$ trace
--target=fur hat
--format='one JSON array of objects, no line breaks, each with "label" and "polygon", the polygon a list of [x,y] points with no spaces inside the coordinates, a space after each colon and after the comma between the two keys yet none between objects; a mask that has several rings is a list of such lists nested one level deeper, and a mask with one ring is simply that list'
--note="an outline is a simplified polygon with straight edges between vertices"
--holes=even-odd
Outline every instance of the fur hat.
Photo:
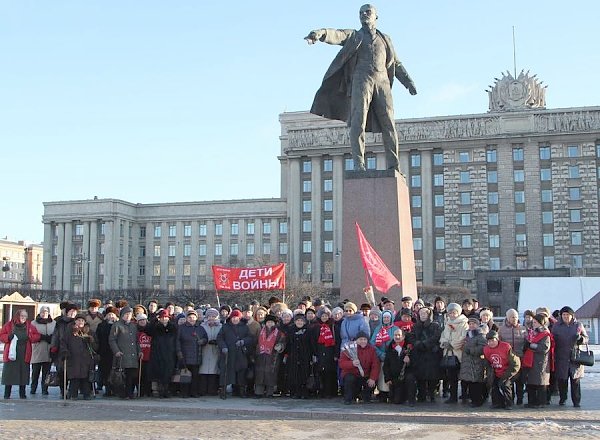
[{"label": "fur hat", "polygon": [[128,304],[127,300],[123,299],[121,299],[117,301],[115,305],[116,305],[116,307],[120,309],[125,307],[129,305]]},{"label": "fur hat", "polygon": [[227,310],[228,313],[231,313],[232,311],[232,310],[231,306],[224,304],[226,305],[222,305],[219,310],[221,310],[219,311]]},{"label": "fur hat", "polygon": [[332,312],[332,316],[333,316],[341,312],[342,313],[343,313],[344,309],[338,306],[333,308],[331,314]]},{"label": "fur hat", "polygon": [[108,315],[110,313],[114,313],[112,314],[118,315],[119,313],[117,309],[113,306],[108,306],[104,311],[104,316]]},{"label": "fur hat", "polygon": [[362,305],[361,303],[360,309],[361,311],[366,310],[371,310],[372,306],[371,305],[367,303],[363,303]]},{"label": "fur hat", "polygon": [[121,318],[127,313],[133,313],[132,307],[126,306],[120,310],[119,317]]},{"label": "fur hat", "polygon": [[570,307],[568,306],[564,306],[564,307],[560,309],[560,313],[562,316],[562,313],[568,313],[574,316],[575,314],[574,310]]},{"label": "fur hat", "polygon": [[480,324],[480,320],[478,318],[474,317],[469,317],[468,319],[468,323],[471,323],[472,322],[478,325]]},{"label": "fur hat", "polygon": [[356,336],[356,340],[363,337],[367,339],[367,340],[369,339],[369,335],[365,332],[364,331],[360,331]]},{"label": "fur hat", "polygon": [[97,299],[93,298],[95,299],[90,299],[88,302],[88,308],[95,307],[100,307],[101,305],[101,301],[98,299]]},{"label": "fur hat", "polygon": [[494,339],[499,340],[499,336],[497,331],[493,330],[491,330],[487,333],[486,338],[487,340]]},{"label": "fur hat", "polygon": [[439,301],[443,302],[444,304],[445,302],[445,301],[441,296],[437,296],[434,301],[434,304]]},{"label": "fur hat", "polygon": [[271,321],[275,323],[276,324],[278,323],[278,319],[275,315],[269,314],[268,313],[265,317],[264,322]]},{"label": "fur hat", "polygon": [[72,310],[76,310],[79,311],[79,306],[75,305],[77,304],[69,303],[65,308],[65,313],[67,313]]},{"label": "fur hat", "polygon": [[448,313],[454,310],[458,311],[460,314],[462,311],[462,307],[458,304],[453,302],[453,303],[448,304],[446,308]]},{"label": "fur hat", "polygon": [[518,318],[518,312],[514,309],[508,309],[506,312],[506,317],[507,319],[515,316]]},{"label": "fur hat", "polygon": [[550,312],[549,308],[545,307],[538,307],[535,313],[538,314],[542,313],[546,315],[549,318],[551,316],[551,312]]},{"label": "fur hat", "polygon": [[239,309],[235,309],[230,313],[229,318],[239,317],[240,319],[242,316],[242,314],[240,310]]},{"label": "fur hat", "polygon": [[282,301],[281,299],[275,296],[271,296],[268,301],[269,305],[272,305],[276,303],[281,303]]},{"label": "fur hat", "polygon": [[317,318],[320,320],[323,315],[326,314],[330,317],[332,316],[332,313],[330,309],[325,306],[321,306],[317,312]]},{"label": "fur hat", "polygon": [[344,306],[344,311],[351,310],[353,310],[354,313],[356,313],[358,309],[357,308],[356,304],[355,304],[352,302],[347,302]]},{"label": "fur hat", "polygon": [[491,310],[487,309],[484,309],[480,311],[479,315],[480,317],[486,315],[488,316],[490,320],[493,319],[493,312]]},{"label": "fur hat", "polygon": [[198,317],[198,313],[194,310],[189,310],[188,312],[187,310],[186,317],[190,315],[196,315],[194,316]]},{"label": "fur hat", "polygon": [[136,320],[137,321],[146,320],[148,319],[146,314],[140,313],[141,314],[137,314],[135,318]]},{"label": "fur hat", "polygon": [[293,320],[295,321],[299,319],[300,319],[306,322],[307,320],[305,314],[300,311],[299,313],[294,313]]},{"label": "fur hat", "polygon": [[77,313],[76,318],[75,316],[75,320],[80,319],[84,320],[84,322],[86,318],[85,314],[81,313]]},{"label": "fur hat", "polygon": [[410,296],[406,296],[402,297],[401,301],[404,302],[408,301],[412,301],[412,297]]}]

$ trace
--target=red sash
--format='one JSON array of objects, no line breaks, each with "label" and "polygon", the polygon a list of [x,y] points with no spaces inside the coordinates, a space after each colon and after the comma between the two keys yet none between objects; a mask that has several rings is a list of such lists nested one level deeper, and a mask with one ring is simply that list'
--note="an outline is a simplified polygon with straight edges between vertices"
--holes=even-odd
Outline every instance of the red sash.
[{"label": "red sash", "polygon": [[[549,331],[545,330],[544,332],[536,333],[531,336],[529,342],[538,344],[545,336],[550,336],[551,340],[551,348],[550,352],[551,366],[551,371],[553,371],[553,343],[551,335]],[[534,353],[531,349],[527,348],[524,353],[521,363],[522,367],[529,368],[533,366]]]},{"label": "red sash", "polygon": [[326,347],[331,347],[335,345],[335,342],[331,329],[328,324],[324,323],[322,323],[320,328],[320,332],[318,340],[318,344],[324,345]]}]

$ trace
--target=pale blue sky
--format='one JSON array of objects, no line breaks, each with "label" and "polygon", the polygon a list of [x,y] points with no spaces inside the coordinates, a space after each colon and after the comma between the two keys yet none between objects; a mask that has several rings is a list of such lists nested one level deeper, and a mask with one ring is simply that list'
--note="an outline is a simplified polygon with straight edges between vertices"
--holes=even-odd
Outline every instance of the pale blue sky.
[{"label": "pale blue sky", "polygon": [[[2,196],[0,200],[0,236],[15,240],[42,241],[42,202],[93,198],[117,198],[137,203],[279,197],[279,113],[307,110],[329,64],[339,48],[322,44],[309,46],[302,40],[309,30],[321,27],[357,28],[360,1],[340,0],[319,2],[293,1],[234,2],[230,1],[154,0],[0,0],[0,146],[2,153]],[[397,53],[414,80],[419,94],[412,98],[398,82],[394,88],[396,117],[403,118],[487,112],[488,99],[483,90],[506,70],[513,71],[512,26],[517,30],[517,69],[529,69],[548,85],[547,104],[549,108],[600,105],[598,33],[599,2],[595,1],[425,1],[381,0],[374,3],[379,9],[379,28],[392,37]]]}]

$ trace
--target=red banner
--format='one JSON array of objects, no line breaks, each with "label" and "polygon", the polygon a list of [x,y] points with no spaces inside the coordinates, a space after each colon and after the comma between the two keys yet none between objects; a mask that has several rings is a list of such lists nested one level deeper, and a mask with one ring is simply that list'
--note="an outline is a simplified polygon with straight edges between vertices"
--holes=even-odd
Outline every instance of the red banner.
[{"label": "red banner", "polygon": [[378,290],[382,292],[387,293],[390,288],[396,285],[401,285],[398,280],[387,267],[381,258],[366,239],[358,223],[356,222],[356,229],[359,245],[360,254],[364,269],[367,271],[375,287]]},{"label": "red banner", "polygon": [[285,290],[285,262],[278,265],[248,268],[230,268],[212,265],[215,290],[238,291],[277,290]]}]

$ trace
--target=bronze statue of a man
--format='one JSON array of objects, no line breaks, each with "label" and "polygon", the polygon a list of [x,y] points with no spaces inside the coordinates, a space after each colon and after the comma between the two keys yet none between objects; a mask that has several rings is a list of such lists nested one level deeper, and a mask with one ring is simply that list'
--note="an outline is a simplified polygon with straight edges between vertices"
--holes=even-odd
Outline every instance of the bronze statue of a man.
[{"label": "bronze statue of a man", "polygon": [[386,154],[386,165],[388,169],[399,169],[398,154],[398,141],[395,127],[391,87],[395,76],[414,96],[417,92],[412,80],[405,69],[397,58],[390,38],[376,29],[377,13],[374,5],[366,4],[360,8],[359,15],[362,26],[360,30],[344,29],[320,29],[311,31],[305,38],[310,45],[318,41],[343,46],[326,72],[321,86],[317,92],[311,109],[311,113],[331,119],[347,121],[350,131],[350,139],[355,170],[365,170],[365,131],[381,132]]}]

